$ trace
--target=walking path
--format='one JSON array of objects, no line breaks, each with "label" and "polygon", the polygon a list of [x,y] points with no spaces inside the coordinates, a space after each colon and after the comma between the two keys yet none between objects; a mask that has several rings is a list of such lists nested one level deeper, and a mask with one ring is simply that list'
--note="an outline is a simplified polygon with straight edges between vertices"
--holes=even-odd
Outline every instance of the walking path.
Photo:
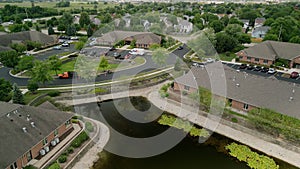
[{"label": "walking path", "polygon": [[[235,123],[229,122],[225,123],[221,120],[220,124],[218,117],[212,116],[206,117],[202,115],[195,113],[199,111],[198,108],[193,107],[176,102],[172,100],[166,99],[161,98],[158,92],[163,84],[158,85],[154,86],[143,89],[134,90],[129,92],[129,95],[127,91],[113,94],[103,95],[100,96],[100,100],[110,99],[115,97],[120,98],[125,96],[146,96],[154,105],[175,115],[184,119],[187,119],[192,122],[199,125],[211,130],[215,132],[230,138],[239,142],[262,152],[268,155],[282,160],[295,166],[300,167],[300,151],[298,147],[285,143],[289,148],[289,150],[277,144],[273,143],[275,139],[274,138],[270,139],[270,136],[265,135],[256,131],[246,128]],[[83,102],[85,103],[99,101],[97,97],[93,98],[87,98],[83,100],[77,100],[66,101],[68,100],[60,101],[66,104],[79,104]],[[252,131],[246,133],[245,130]],[[203,111],[201,114],[205,114]]]},{"label": "walking path", "polygon": [[102,151],[104,147],[109,140],[110,136],[109,129],[107,126],[100,122],[99,121],[84,117],[87,119],[95,124],[96,124],[96,132],[97,134],[90,140],[95,142],[95,144],[94,146],[90,148],[88,152],[84,154],[84,156],[77,162],[75,164],[72,168],[73,169],[87,169],[93,166],[94,162],[96,162],[99,158],[98,153]]}]

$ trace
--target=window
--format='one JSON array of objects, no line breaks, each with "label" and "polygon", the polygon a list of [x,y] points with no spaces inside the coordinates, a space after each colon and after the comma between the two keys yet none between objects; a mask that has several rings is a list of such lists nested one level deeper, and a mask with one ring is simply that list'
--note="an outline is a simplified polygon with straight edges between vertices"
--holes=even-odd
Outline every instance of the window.
[{"label": "window", "polygon": [[243,59],[243,56],[239,56],[239,59]]},{"label": "window", "polygon": [[46,145],[48,143],[47,138],[44,138],[43,141],[43,145]]},{"label": "window", "polygon": [[247,57],[247,60],[251,60],[251,57]]},{"label": "window", "polygon": [[185,85],[184,88],[185,90],[189,90],[190,88],[190,87]]},{"label": "window", "polygon": [[263,63],[267,64],[268,62],[269,61],[265,59],[263,62]]},{"label": "window", "polygon": [[244,108],[243,106],[244,110],[248,110],[248,104],[244,104]]},{"label": "window", "polygon": [[259,59],[257,58],[255,58],[255,62],[259,62]]},{"label": "window", "polygon": [[58,131],[59,130],[55,129],[54,134],[54,136],[57,136],[58,135]]}]

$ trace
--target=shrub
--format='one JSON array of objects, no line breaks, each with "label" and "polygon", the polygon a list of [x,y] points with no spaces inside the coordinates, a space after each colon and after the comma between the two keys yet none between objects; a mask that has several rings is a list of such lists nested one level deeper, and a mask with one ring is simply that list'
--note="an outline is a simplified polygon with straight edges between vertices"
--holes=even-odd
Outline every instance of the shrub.
[{"label": "shrub", "polygon": [[78,123],[80,121],[77,119],[71,119],[71,122],[74,123]]},{"label": "shrub", "polygon": [[77,137],[72,141],[71,146],[75,148],[77,148],[81,146],[81,144],[87,140],[88,140],[89,137],[86,132],[83,131],[80,135],[77,136],[79,137]]},{"label": "shrub", "polygon": [[61,155],[58,159],[59,164],[60,163],[63,163],[67,161],[67,156],[65,155]]},{"label": "shrub", "polygon": [[52,164],[47,168],[50,169],[60,169],[60,165],[56,162]]},{"label": "shrub", "polygon": [[68,147],[67,151],[70,155],[71,154],[74,152],[74,149],[71,145],[70,147]]},{"label": "shrub", "polygon": [[231,121],[235,123],[239,122],[238,121],[237,118],[231,118]]},{"label": "shrub", "polygon": [[24,167],[24,169],[38,169],[32,165],[27,165],[29,166]]},{"label": "shrub", "polygon": [[55,97],[60,95],[60,92],[55,90],[53,91],[48,92],[48,95],[51,97]]}]

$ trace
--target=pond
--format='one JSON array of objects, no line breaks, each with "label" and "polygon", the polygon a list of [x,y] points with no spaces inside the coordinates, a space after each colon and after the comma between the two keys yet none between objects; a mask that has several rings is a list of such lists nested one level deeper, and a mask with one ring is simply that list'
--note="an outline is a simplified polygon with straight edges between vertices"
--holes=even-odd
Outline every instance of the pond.
[{"label": "pond", "polygon": [[[215,147],[198,143],[196,139],[186,135],[182,141],[171,149],[161,154],[155,156],[144,158],[133,158],[123,157],[106,151],[102,151],[100,160],[94,164],[94,169],[187,169],[237,169],[244,169],[248,168],[246,164],[237,162],[236,160],[223,153],[217,151]],[[151,137],[166,131],[168,127],[158,124],[157,120],[160,116],[162,111],[148,102],[145,98],[139,97],[135,97],[133,98],[127,98],[102,102],[97,104],[93,103],[89,104],[81,105],[80,108],[88,116],[106,123],[109,124],[111,131],[114,130],[130,137],[141,138]],[[111,133],[111,137],[105,149],[124,150],[124,144],[120,143],[118,136],[114,133]],[[134,103],[134,107],[130,106],[130,103]],[[182,131],[176,129],[178,133],[182,133]],[[134,120],[139,120],[139,122],[134,122]],[[136,119],[132,119],[133,117],[137,117]]]}]

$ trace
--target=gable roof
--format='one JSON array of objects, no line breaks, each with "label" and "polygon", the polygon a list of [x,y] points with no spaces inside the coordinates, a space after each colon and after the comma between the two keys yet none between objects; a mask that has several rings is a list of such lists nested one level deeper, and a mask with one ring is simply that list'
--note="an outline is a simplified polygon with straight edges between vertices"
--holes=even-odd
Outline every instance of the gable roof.
[{"label": "gable roof", "polygon": [[[59,111],[45,109],[8,103],[4,102],[0,102],[0,125],[1,123],[0,132],[0,157],[0,168],[5,168],[11,164],[38,143],[51,133],[58,127],[63,124],[72,117],[72,114]],[[26,133],[21,129],[26,126],[27,131]],[[35,127],[31,126],[30,122],[34,122]],[[30,117],[28,122],[27,117]]]},{"label": "gable roof", "polygon": [[258,33],[261,32],[265,34],[266,33],[272,28],[268,26],[261,26],[259,27],[254,28],[252,34]]},{"label": "gable roof", "polygon": [[45,34],[37,31],[25,31],[21,32],[2,35],[0,35],[0,46],[8,46],[12,43],[19,43],[27,40],[39,42],[43,44],[43,45],[52,44],[55,42],[55,38],[51,36]]},{"label": "gable roof", "polygon": [[252,57],[266,59],[270,60],[274,60],[280,58],[290,60],[294,59],[296,57],[300,56],[300,44],[290,43],[286,42],[268,41],[264,41],[264,42],[243,50],[247,55]]},{"label": "gable roof", "polygon": [[137,42],[139,41],[144,42],[148,42],[150,38],[151,39],[157,43],[160,38],[160,36],[153,34],[155,33],[149,32],[141,32],[123,31],[113,31],[105,34],[98,38],[97,37],[97,42],[101,44],[105,44],[108,43],[113,44],[122,40],[126,38],[133,38],[137,40]]},{"label": "gable roof", "polygon": [[[211,85],[210,81],[211,77],[222,78],[220,77],[225,75],[225,89],[227,93],[226,97],[231,99],[252,105],[257,107],[268,108],[287,115],[300,119],[300,114],[299,110],[300,106],[300,88],[299,84],[295,84],[282,81],[276,79],[259,76],[245,73],[246,72],[239,72],[225,65],[218,67],[213,63],[206,66],[215,69],[223,69],[226,74],[213,74],[209,77],[206,69],[192,67],[190,72],[176,79],[175,78],[175,82],[195,88],[199,88],[197,87],[200,86],[207,89],[211,89]],[[294,97],[292,101],[289,101],[290,97]],[[214,83],[219,88],[218,84]],[[292,92],[294,89],[294,93]]]}]

